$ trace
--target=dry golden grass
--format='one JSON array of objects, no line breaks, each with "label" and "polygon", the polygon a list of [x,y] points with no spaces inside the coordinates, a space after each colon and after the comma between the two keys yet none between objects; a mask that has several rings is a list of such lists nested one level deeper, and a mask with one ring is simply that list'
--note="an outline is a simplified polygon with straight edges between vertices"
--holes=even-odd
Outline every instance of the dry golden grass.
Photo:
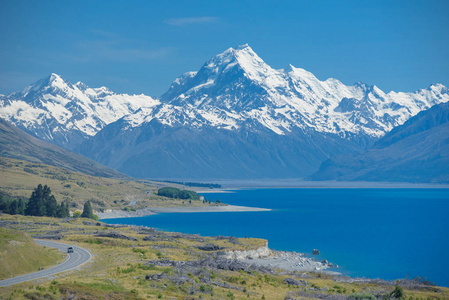
[{"label": "dry golden grass", "polygon": [[39,270],[39,268],[47,268],[63,261],[66,256],[54,249],[41,246],[35,243],[25,232],[6,228],[0,227],[0,280],[25,274]]}]

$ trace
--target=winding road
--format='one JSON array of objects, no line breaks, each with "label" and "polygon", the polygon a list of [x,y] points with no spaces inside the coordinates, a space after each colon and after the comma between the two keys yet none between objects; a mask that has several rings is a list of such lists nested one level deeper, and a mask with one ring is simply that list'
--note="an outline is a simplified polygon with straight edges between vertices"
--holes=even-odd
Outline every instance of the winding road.
[{"label": "winding road", "polygon": [[73,269],[89,261],[92,257],[91,253],[87,250],[83,248],[72,245],[65,244],[51,241],[41,240],[35,239],[35,242],[43,246],[55,248],[61,251],[66,253],[69,246],[71,246],[75,249],[73,253],[68,253],[68,258],[62,263],[48,269],[8,279],[2,280],[0,282],[0,287],[8,286],[20,283],[27,281],[49,276],[55,274]]}]

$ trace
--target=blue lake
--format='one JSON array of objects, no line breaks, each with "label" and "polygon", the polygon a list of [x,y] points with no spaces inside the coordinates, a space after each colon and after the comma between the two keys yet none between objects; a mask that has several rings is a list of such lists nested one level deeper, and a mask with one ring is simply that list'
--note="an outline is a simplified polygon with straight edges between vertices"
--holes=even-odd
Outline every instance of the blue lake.
[{"label": "blue lake", "polygon": [[205,197],[235,205],[253,206],[274,209],[266,212],[185,213],[169,213],[137,218],[103,220],[108,223],[116,223],[142,225],[169,231],[207,235],[227,235],[241,237],[254,237],[268,239],[270,249],[310,253],[315,247],[321,251],[320,259],[326,259],[340,266],[340,271],[347,275],[389,279],[423,277],[440,285],[449,287],[449,189],[252,189],[235,191],[235,193],[205,194]]}]

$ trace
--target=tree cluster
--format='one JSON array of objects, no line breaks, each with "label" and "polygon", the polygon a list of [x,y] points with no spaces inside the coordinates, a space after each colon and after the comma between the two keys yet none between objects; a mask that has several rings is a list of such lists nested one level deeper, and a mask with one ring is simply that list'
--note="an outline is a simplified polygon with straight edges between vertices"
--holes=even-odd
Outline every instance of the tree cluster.
[{"label": "tree cluster", "polygon": [[57,217],[62,218],[70,216],[69,211],[69,206],[67,202],[62,202],[59,206],[55,198],[51,193],[51,189],[47,185],[43,186],[39,184],[32,193],[25,208],[24,215],[39,216]]},{"label": "tree cluster", "polygon": [[61,202],[59,206],[55,198],[51,193],[51,189],[47,185],[43,186],[39,184],[32,193],[28,201],[25,201],[21,198],[16,199],[0,192],[0,211],[13,215],[17,214],[35,216],[43,216],[64,218],[70,216],[69,209],[69,204],[66,202]]},{"label": "tree cluster", "polygon": [[198,194],[196,192],[187,190],[182,190],[172,187],[164,187],[159,189],[157,194],[161,196],[178,199],[184,199],[199,200],[200,198]]},{"label": "tree cluster", "polygon": [[0,210],[1,212],[13,215],[19,214],[23,215],[25,210],[25,201],[21,198],[14,198],[0,192]]}]

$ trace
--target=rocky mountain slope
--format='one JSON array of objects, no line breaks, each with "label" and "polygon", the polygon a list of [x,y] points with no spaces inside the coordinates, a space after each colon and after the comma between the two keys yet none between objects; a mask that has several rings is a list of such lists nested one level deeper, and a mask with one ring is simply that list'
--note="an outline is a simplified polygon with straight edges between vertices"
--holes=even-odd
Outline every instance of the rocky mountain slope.
[{"label": "rocky mountain slope", "polygon": [[71,152],[65,149],[47,142],[35,138],[16,127],[7,121],[0,118],[0,157],[6,157],[25,160],[27,161],[43,163],[67,169],[72,171],[76,171],[95,176],[121,178],[126,178],[126,176],[110,168],[104,166],[79,154]]},{"label": "rocky mountain slope", "polygon": [[325,161],[321,166],[318,172],[310,177],[314,180],[373,181],[391,181],[449,183],[449,103],[436,105],[412,118],[402,125],[393,129],[368,150],[354,155],[341,155]]}]

